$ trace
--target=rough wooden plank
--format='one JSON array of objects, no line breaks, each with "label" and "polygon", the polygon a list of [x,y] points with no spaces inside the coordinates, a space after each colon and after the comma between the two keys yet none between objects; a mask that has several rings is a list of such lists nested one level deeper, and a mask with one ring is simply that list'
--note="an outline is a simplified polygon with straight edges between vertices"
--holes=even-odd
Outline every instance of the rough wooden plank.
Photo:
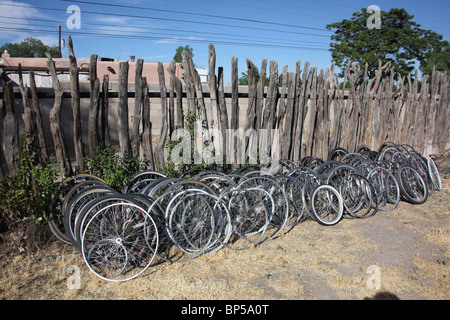
[{"label": "rough wooden plank", "polygon": [[161,114],[162,118],[160,132],[158,139],[158,142],[156,147],[155,160],[155,165],[161,170],[166,160],[165,149],[166,141],[168,133],[168,120],[167,91],[165,83],[163,64],[160,62],[158,62],[158,73],[160,90],[161,100]]},{"label": "rough wooden plank", "polygon": [[176,120],[176,128],[184,128],[184,118],[182,102],[183,93],[183,89],[181,80],[176,76],[175,71],[175,62],[170,64],[168,69],[167,70],[168,72],[174,87],[176,98],[175,116]]},{"label": "rough wooden plank", "polygon": [[305,156],[312,156],[313,137],[315,120],[317,107],[316,105],[317,97],[317,68],[313,66],[310,70],[308,78],[308,83],[307,87],[310,88],[310,97],[309,101],[307,100],[308,107],[306,111],[303,128],[302,139],[302,154]]},{"label": "rough wooden plank", "polygon": [[293,153],[291,157],[294,161],[298,163],[304,156],[302,145],[303,126],[306,113],[308,107],[307,102],[309,94],[309,90],[307,93],[307,78],[309,71],[309,67],[310,63],[306,60],[303,70],[302,79],[297,79],[298,82],[300,82],[297,86],[297,103],[298,115],[297,124],[295,128],[295,138],[293,144]]},{"label": "rough wooden plank", "polygon": [[99,109],[98,88],[96,83],[97,81],[97,63],[98,55],[92,54],[90,57],[89,70],[90,92],[90,99],[88,127],[88,133],[89,151],[91,156],[94,155],[98,148],[99,135],[98,124]]},{"label": "rough wooden plank", "polygon": [[296,73],[290,71],[287,75],[288,80],[287,89],[286,107],[284,119],[284,126],[280,128],[281,130],[281,159],[289,159],[290,149],[293,145],[293,141],[298,137],[292,137],[293,121],[293,109],[295,99],[296,91]]},{"label": "rough wooden plank", "polygon": [[2,148],[8,170],[10,175],[14,175],[18,169],[20,160],[18,156],[19,140],[19,126],[14,104],[14,99],[13,82],[4,75],[2,86],[3,88],[3,143]]},{"label": "rough wooden plank", "polygon": [[[231,101],[231,123],[230,127],[235,134],[239,128],[239,113],[238,90],[238,57],[232,57],[231,62],[231,85],[232,87],[231,92],[232,96]],[[232,150],[229,150],[233,165],[234,164],[238,164],[238,161],[240,154],[237,154],[241,151],[238,145],[239,141],[238,137],[235,135],[233,135],[233,142],[229,141],[232,143]]]},{"label": "rough wooden plank", "polygon": [[34,73],[31,69],[29,72],[30,88],[32,101],[31,102],[31,106],[34,114],[36,127],[37,139],[37,143],[39,147],[38,154],[41,163],[47,163],[49,158],[46,145],[43,122],[42,117],[38,95],[35,80]]},{"label": "rough wooden plank", "polygon": [[141,114],[142,110],[143,98],[142,94],[143,90],[142,75],[143,71],[144,59],[137,59],[135,66],[136,66],[135,71],[135,100],[133,114],[130,131],[130,138],[132,153],[134,157],[139,157],[140,134]]},{"label": "rough wooden plank", "polygon": [[62,124],[61,119],[61,109],[63,101],[63,92],[59,81],[57,76],[55,67],[55,63],[52,59],[50,54],[46,53],[48,59],[47,66],[52,78],[53,87],[55,95],[54,105],[50,112],[50,118],[49,116],[51,130],[53,139],[56,157],[60,165],[61,170],[66,177],[72,175],[72,170],[67,148],[64,137],[64,133]]},{"label": "rough wooden plank", "polygon": [[33,150],[37,149],[36,140],[36,128],[34,119],[34,115],[30,103],[30,91],[28,87],[24,85],[23,80],[23,76],[21,66],[19,63],[19,88],[21,93],[22,101],[24,112],[23,116],[24,126],[24,132],[28,147],[29,145]]},{"label": "rough wooden plank", "polygon": [[188,108],[188,113],[191,113],[191,115],[196,115],[196,103],[195,94],[194,81],[193,74],[191,73],[187,54],[182,54],[183,67],[184,71],[183,75],[184,79],[186,95],[186,97]]},{"label": "rough wooden plank", "polygon": [[227,131],[229,128],[228,112],[227,110],[224,89],[223,71],[223,67],[218,67],[218,99],[219,117],[220,129],[222,137],[223,144],[222,149],[224,153],[224,156],[226,156],[229,150],[228,147],[227,135]]},{"label": "rough wooden plank", "polygon": [[102,135],[103,141],[105,146],[110,146],[111,142],[110,134],[109,129],[109,96],[108,98],[109,90],[109,77],[106,73],[103,78],[102,87],[102,108],[101,106],[102,112],[101,111],[102,116],[101,120],[102,126]]},{"label": "rough wooden plank", "polygon": [[[297,61],[296,64],[296,68],[295,70],[296,76],[295,87],[296,85],[295,91],[293,108],[292,117],[292,125],[291,123],[292,129],[292,145],[290,148],[289,156],[288,160],[293,160],[294,156],[295,143],[294,142],[297,138],[298,135],[297,128],[298,130],[299,112],[300,112],[299,107],[299,99],[300,81],[301,71],[302,73],[301,65],[301,61]],[[298,160],[299,159],[294,160],[297,162]]]},{"label": "rough wooden plank", "polygon": [[82,139],[81,114],[80,108],[81,108],[80,98],[79,77],[79,73],[77,65],[77,61],[74,52],[72,39],[69,35],[68,41],[68,45],[70,66],[70,76],[71,98],[71,103],[73,118],[73,137],[76,167],[75,171],[81,173],[85,172],[85,165],[84,158],[85,156],[83,143]]},{"label": "rough wooden plank", "polygon": [[119,150],[119,156],[123,158],[131,155],[131,143],[129,138],[128,109],[128,78],[129,66],[128,61],[119,62],[119,87],[117,111],[118,117],[118,124]]},{"label": "rough wooden plank", "polygon": [[253,63],[250,59],[245,60],[247,64],[248,82],[248,99],[246,119],[246,123],[244,128],[245,136],[245,146],[246,160],[249,159],[250,163],[256,163],[257,142],[257,138],[255,129],[256,113],[256,86],[255,71],[255,67]]},{"label": "rough wooden plank", "polygon": [[[168,92],[169,90],[168,109],[168,136],[170,137],[175,129],[175,85],[174,81],[172,77],[170,77],[169,82],[169,87]],[[176,66],[175,65],[175,61],[172,60],[169,64],[169,68],[175,70]]]},{"label": "rough wooden plank", "polygon": [[142,93],[143,97],[142,124],[143,130],[142,135],[140,140],[142,153],[141,154],[141,160],[143,160],[148,170],[155,170],[155,166],[154,159],[152,141],[152,124],[150,116],[150,100],[149,96],[147,79],[144,77],[142,80]]}]

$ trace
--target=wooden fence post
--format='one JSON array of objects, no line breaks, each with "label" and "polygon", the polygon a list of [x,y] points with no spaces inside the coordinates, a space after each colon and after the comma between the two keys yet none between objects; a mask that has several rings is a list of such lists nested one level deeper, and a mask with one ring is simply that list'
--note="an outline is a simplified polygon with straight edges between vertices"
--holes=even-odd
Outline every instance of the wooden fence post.
[{"label": "wooden fence post", "polygon": [[111,142],[110,134],[109,129],[109,124],[108,120],[109,114],[109,96],[108,98],[109,90],[109,77],[106,73],[103,78],[102,89],[102,103],[101,107],[102,111],[101,113],[102,117],[101,116],[102,130],[102,136],[105,147],[109,147]]},{"label": "wooden fence post", "polygon": [[141,139],[141,146],[142,152],[141,159],[145,161],[148,170],[155,170],[154,158],[153,154],[152,141],[152,133],[151,135],[152,127],[152,123],[150,117],[150,101],[148,89],[147,79],[144,77],[142,80],[143,100],[142,121],[143,131]]},{"label": "wooden fence post", "polygon": [[19,147],[19,132],[18,121],[14,105],[14,94],[12,81],[4,74],[2,74],[3,80],[3,105],[4,109],[3,114],[4,114],[3,121],[3,152],[10,175],[14,175],[17,171],[19,167],[19,159],[17,154]]},{"label": "wooden fence post", "polygon": [[295,136],[296,138],[293,142],[293,155],[292,159],[297,162],[304,157],[304,152],[302,148],[302,141],[303,129],[305,117],[308,107],[307,102],[309,98],[309,87],[307,87],[307,79],[309,72],[309,67],[310,63],[306,60],[303,70],[302,79],[297,78],[296,82],[300,82],[297,87],[297,107],[298,111],[297,120],[297,124],[295,128]]},{"label": "wooden fence post", "polygon": [[28,87],[23,85],[23,77],[22,73],[21,64],[19,64],[19,86],[22,98],[23,107],[24,111],[23,119],[24,123],[24,129],[26,133],[26,137],[25,138],[27,142],[31,145],[32,149],[37,149],[36,140],[36,128],[34,119],[34,115],[30,103],[30,91]]},{"label": "wooden fence post", "polygon": [[218,101],[219,115],[220,129],[222,137],[222,143],[223,141],[222,147],[223,152],[227,157],[228,160],[228,153],[229,153],[227,137],[227,131],[229,128],[228,112],[227,112],[225,96],[224,90],[223,73],[223,67],[218,67]]},{"label": "wooden fence post", "polygon": [[[257,140],[256,133],[254,130],[255,125],[256,113],[256,88],[255,71],[255,67],[253,63],[250,59],[245,60],[247,64],[248,82],[248,101],[246,117],[246,123],[244,129],[245,135],[244,148],[246,157],[249,156],[250,158],[254,155],[256,151],[255,149]],[[256,159],[249,159],[254,161],[258,159]]]},{"label": "wooden fence post", "polygon": [[77,61],[74,54],[72,38],[69,36],[68,40],[68,44],[70,67],[70,75],[71,97],[71,104],[73,116],[73,138],[75,155],[78,172],[83,173],[85,170],[84,156],[85,157],[83,144],[82,137],[82,132],[80,112],[80,106],[79,73],[77,65]]},{"label": "wooden fence post", "polygon": [[230,128],[232,129],[233,135],[229,138],[234,140],[232,144],[230,140],[230,142],[233,147],[233,150],[229,150],[231,158],[231,163],[239,166],[239,162],[241,162],[237,160],[240,159],[238,154],[239,150],[238,144],[239,140],[237,136],[239,127],[239,112],[238,89],[238,57],[232,57],[231,62],[231,92],[232,96],[231,107],[231,123]]},{"label": "wooden fence post", "polygon": [[130,142],[128,128],[129,127],[128,122],[128,76],[129,66],[128,61],[119,62],[119,74],[118,115],[118,129],[119,143],[120,157],[125,157],[130,155],[131,144]]},{"label": "wooden fence post", "polygon": [[217,89],[217,79],[215,74],[216,62],[216,57],[215,48],[213,44],[209,44],[209,56],[208,63],[209,67],[208,82],[210,97],[211,123],[211,131],[214,138],[210,140],[214,145],[216,153],[216,159],[220,158],[220,163],[222,163],[222,157],[224,152],[223,145],[222,137],[220,134],[220,115],[218,106]]},{"label": "wooden fence post", "polygon": [[36,129],[37,137],[37,142],[39,147],[39,151],[38,153],[41,163],[47,163],[49,158],[48,155],[45,138],[44,134],[44,130],[42,117],[37,90],[35,82],[34,72],[31,69],[29,72],[30,88],[32,101],[31,105],[35,118]]},{"label": "wooden fence post", "polygon": [[175,62],[170,64],[169,68],[167,70],[169,74],[175,90],[176,94],[176,106],[175,110],[176,124],[176,128],[184,128],[184,118],[182,102],[183,90],[183,88],[181,80],[176,76],[175,71],[176,66]]},{"label": "wooden fence post", "polygon": [[278,86],[279,80],[278,67],[278,63],[275,61],[270,61],[270,69],[269,84],[267,92],[267,96],[263,118],[263,123],[262,128],[267,130],[265,131],[268,155],[268,156],[272,156],[272,152],[273,134],[272,129],[274,129],[276,110],[278,95]]},{"label": "wooden fence post", "polygon": [[132,125],[130,129],[130,138],[132,153],[134,157],[139,157],[139,134],[140,128],[142,107],[143,99],[142,93],[143,89],[142,78],[144,59],[137,59],[135,71],[135,100],[132,121]]},{"label": "wooden fence post", "polygon": [[[168,114],[169,119],[168,128],[168,136],[171,137],[173,132],[175,129],[175,92],[176,84],[174,78],[170,76],[169,83],[169,93]],[[176,66],[175,67],[176,62],[172,60],[169,65],[169,69],[175,70]]]},{"label": "wooden fence post", "polygon": [[50,112],[50,118],[49,116],[50,123],[54,144],[56,157],[60,165],[62,171],[65,176],[69,176],[72,174],[72,170],[66,144],[64,140],[64,133],[62,124],[61,119],[61,111],[63,99],[63,92],[59,81],[57,76],[55,67],[55,63],[52,59],[50,54],[46,53],[48,59],[47,66],[50,72],[52,78],[54,93],[55,91],[55,98],[54,105]]},{"label": "wooden fence post", "polygon": [[307,86],[310,91],[310,100],[306,99],[307,109],[305,112],[304,122],[302,136],[302,154],[305,156],[312,156],[312,150],[314,127],[316,112],[317,90],[317,67],[312,67],[309,73]]},{"label": "wooden fence post", "polygon": [[296,77],[296,73],[290,71],[287,75],[287,97],[286,108],[284,118],[284,126],[280,127],[281,131],[281,159],[289,159],[290,150],[293,146],[292,142],[293,122],[293,117],[294,105],[296,90],[296,84],[297,80]]},{"label": "wooden fence post", "polygon": [[98,149],[98,129],[99,101],[99,96],[98,98],[99,90],[99,86],[97,82],[97,60],[98,56],[94,54],[90,57],[89,71],[90,83],[90,102],[88,124],[88,136],[90,156],[92,157]]},{"label": "wooden fence post", "polygon": [[165,148],[168,130],[168,121],[167,116],[168,118],[167,101],[167,92],[165,84],[164,71],[162,62],[158,62],[158,71],[159,81],[161,100],[161,118],[162,118],[160,131],[158,143],[157,143],[155,156],[156,160],[157,167],[161,170],[166,159],[165,152]]}]

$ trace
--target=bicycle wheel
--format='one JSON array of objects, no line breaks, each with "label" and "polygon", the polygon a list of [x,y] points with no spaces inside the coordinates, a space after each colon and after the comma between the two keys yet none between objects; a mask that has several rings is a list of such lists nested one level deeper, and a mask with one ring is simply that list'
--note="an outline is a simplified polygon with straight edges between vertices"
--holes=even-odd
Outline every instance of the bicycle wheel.
[{"label": "bicycle wheel", "polygon": [[347,150],[341,147],[336,147],[329,152],[327,159],[327,161],[338,161],[340,158],[349,153]]},{"label": "bicycle wheel", "polygon": [[397,174],[397,178],[399,185],[400,190],[403,197],[407,202],[415,204],[420,204],[425,203],[428,197],[428,191],[427,184],[419,173],[413,168],[407,165],[403,165],[398,171]]},{"label": "bicycle wheel", "polygon": [[315,189],[311,197],[310,208],[310,212],[312,213],[312,217],[319,223],[323,225],[329,226],[337,224],[341,220],[343,216],[344,209],[343,200],[341,196],[337,190],[333,187],[329,185],[321,185]]},{"label": "bicycle wheel", "polygon": [[289,201],[289,210],[288,217],[286,225],[291,227],[296,225],[306,220],[308,216],[302,198],[302,194],[303,186],[299,180],[294,177],[290,176],[276,176],[277,180],[280,181],[280,184]]},{"label": "bicycle wheel", "polygon": [[401,195],[399,187],[397,180],[393,174],[387,169],[383,167],[378,167],[373,169],[368,173],[367,178],[372,184],[376,191],[378,199],[378,210],[386,212],[391,211],[397,207],[400,201]]},{"label": "bicycle wheel", "polygon": [[138,192],[149,183],[155,180],[162,178],[166,178],[166,175],[163,174],[159,172],[151,170],[147,170],[138,173],[129,178],[127,183],[123,190],[122,189],[122,193],[130,193],[134,192],[134,193]]},{"label": "bicycle wheel", "polygon": [[427,161],[424,157],[417,153],[411,153],[409,159],[409,164],[419,173],[426,183],[428,188],[428,194],[431,195],[434,191],[434,185],[433,180],[430,174],[429,167]]},{"label": "bicycle wheel", "polygon": [[372,216],[378,211],[378,199],[375,188],[370,182],[370,181],[361,175],[356,173],[349,173],[344,178],[340,187],[340,193],[343,199],[344,206],[346,211],[351,217],[358,218],[367,218]]},{"label": "bicycle wheel", "polygon": [[125,203],[121,202],[111,204],[97,212],[88,222],[84,231],[82,239],[82,251],[83,257],[89,269],[97,276],[108,281],[128,281],[142,274],[151,264],[155,258],[158,247],[158,233],[156,225],[153,219],[146,211],[146,209],[133,203]]},{"label": "bicycle wheel", "polygon": [[283,189],[280,184],[274,176],[270,175],[258,175],[255,171],[255,174],[251,173],[244,176],[238,184],[238,188],[245,188],[258,187],[263,189],[268,192],[274,203],[274,209],[271,213],[269,221],[271,226],[276,228],[270,231],[273,232],[269,238],[272,239],[279,235],[282,230],[286,224],[289,214],[289,202],[287,197]]},{"label": "bicycle wheel", "polygon": [[50,210],[48,218],[48,224],[51,231],[56,238],[61,241],[67,244],[71,244],[70,240],[66,235],[64,227],[62,207],[67,193],[71,190],[73,186],[79,183],[90,180],[95,180],[105,184],[107,183],[104,180],[96,176],[88,174],[80,174],[67,178],[62,181],[53,195],[50,206]]},{"label": "bicycle wheel", "polygon": [[175,245],[181,250],[193,258],[199,255],[217,251],[226,240],[219,241],[222,235],[226,225],[224,217],[226,215],[221,211],[224,207],[217,205],[218,197],[199,189],[195,189],[180,191],[172,198],[168,205],[166,212],[166,226],[168,234]]},{"label": "bicycle wheel", "polygon": [[244,250],[261,243],[265,240],[266,233],[271,213],[274,209],[274,203],[268,192],[261,188],[257,187],[252,187],[248,188],[233,188],[220,196],[227,204],[230,218],[231,236],[228,242],[223,245],[231,250]]},{"label": "bicycle wheel", "polygon": [[431,178],[433,184],[435,188],[435,190],[439,191],[442,190],[442,185],[440,175],[437,167],[433,159],[431,158],[430,157],[427,161],[428,171],[429,169],[429,174]]},{"label": "bicycle wheel", "polygon": [[117,191],[110,187],[105,185],[93,185],[85,188],[76,194],[72,199],[65,207],[65,211],[63,217],[64,227],[67,237],[75,247],[77,241],[75,235],[75,223],[76,217],[79,211],[87,204],[93,199],[96,199],[106,194],[116,193]]}]

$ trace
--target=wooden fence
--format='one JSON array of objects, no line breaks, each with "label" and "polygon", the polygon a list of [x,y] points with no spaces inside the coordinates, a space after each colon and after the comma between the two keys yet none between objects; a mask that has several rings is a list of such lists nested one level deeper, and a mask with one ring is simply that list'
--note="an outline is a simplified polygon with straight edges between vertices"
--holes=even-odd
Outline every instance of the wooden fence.
[{"label": "wooden fence", "polygon": [[[353,152],[362,144],[375,150],[386,141],[409,144],[425,155],[439,153],[450,147],[450,135],[449,80],[446,73],[434,71],[431,76],[425,75],[420,82],[417,74],[394,81],[394,69],[388,64],[379,64],[375,78],[369,80],[367,65],[364,70],[351,63],[345,70],[343,81],[335,72],[333,65],[324,71],[298,61],[293,72],[288,72],[288,66],[283,66],[280,85],[279,67],[277,61],[262,60],[259,82],[255,78],[255,64],[247,58],[248,86],[238,86],[239,71],[237,57],[231,59],[231,89],[226,91],[223,80],[223,67],[216,68],[215,47],[209,45],[209,76],[207,84],[201,82],[191,57],[183,54],[184,82],[176,77],[174,61],[169,67],[170,83],[167,87],[162,63],[158,64],[159,92],[150,92],[151,85],[142,76],[142,60],[138,59],[134,76],[128,73],[129,63],[125,61],[119,63],[119,79],[117,97],[117,124],[108,121],[111,108],[108,76],[98,80],[96,69],[96,55],[92,55],[89,67],[90,77],[89,111],[87,127],[82,127],[80,117],[80,87],[76,60],[71,39],[69,37],[70,67],[70,92],[64,92],[56,74],[54,61],[48,56],[48,68],[53,80],[54,102],[49,118],[54,154],[66,175],[85,171],[84,158],[86,154],[93,154],[100,143],[107,145],[113,143],[109,132],[113,126],[117,132],[120,155],[131,154],[147,160],[149,168],[158,170],[169,157],[167,143],[177,128],[184,128],[187,115],[196,113],[201,125],[199,132],[204,146],[213,144],[226,153],[232,164],[239,164],[238,155],[265,146],[278,150],[277,158],[298,161],[307,155],[326,159],[329,151],[338,146]],[[23,111],[23,126],[30,134],[29,141],[37,147],[39,157],[43,162],[49,158],[38,94],[31,70],[29,88],[19,82]],[[14,101],[14,89],[7,76],[3,74],[3,129],[1,155],[10,173],[17,170],[19,159],[11,146],[19,146],[19,123]],[[63,99],[69,97],[72,114],[71,129],[60,119]],[[156,124],[150,112],[155,107],[149,102],[157,96],[160,122]],[[244,136],[234,136],[230,143],[230,132],[237,132],[240,128]],[[133,96],[129,91],[130,80],[134,80]],[[65,135],[69,130],[74,141],[67,141]],[[83,141],[84,130],[88,131],[88,141]],[[0,174],[2,179],[6,168],[1,167]],[[277,131],[276,135],[259,133]],[[211,137],[213,130],[220,133]],[[270,84],[264,86],[267,77]],[[135,101],[129,105],[130,97]]]}]

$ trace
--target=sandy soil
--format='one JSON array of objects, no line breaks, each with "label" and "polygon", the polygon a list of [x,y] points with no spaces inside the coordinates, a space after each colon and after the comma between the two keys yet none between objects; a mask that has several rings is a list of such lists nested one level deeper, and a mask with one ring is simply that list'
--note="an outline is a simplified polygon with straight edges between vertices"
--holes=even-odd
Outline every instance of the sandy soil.
[{"label": "sandy soil", "polygon": [[[247,250],[237,251],[226,249],[182,263],[166,263],[150,268],[134,280],[118,283],[103,281],[89,271],[78,251],[56,240],[31,255],[19,252],[0,255],[0,299],[52,300],[57,299],[120,299],[181,300],[185,299],[206,300],[230,299],[235,300],[317,300],[360,300],[380,292],[388,292],[392,297],[404,300],[448,300],[450,296],[450,180],[443,180],[444,189],[431,195],[425,204],[413,205],[403,202],[392,212],[379,212],[369,219],[344,219],[335,226],[325,227],[310,219],[283,233],[277,238]],[[80,274],[79,282],[74,282],[74,270]]]}]

